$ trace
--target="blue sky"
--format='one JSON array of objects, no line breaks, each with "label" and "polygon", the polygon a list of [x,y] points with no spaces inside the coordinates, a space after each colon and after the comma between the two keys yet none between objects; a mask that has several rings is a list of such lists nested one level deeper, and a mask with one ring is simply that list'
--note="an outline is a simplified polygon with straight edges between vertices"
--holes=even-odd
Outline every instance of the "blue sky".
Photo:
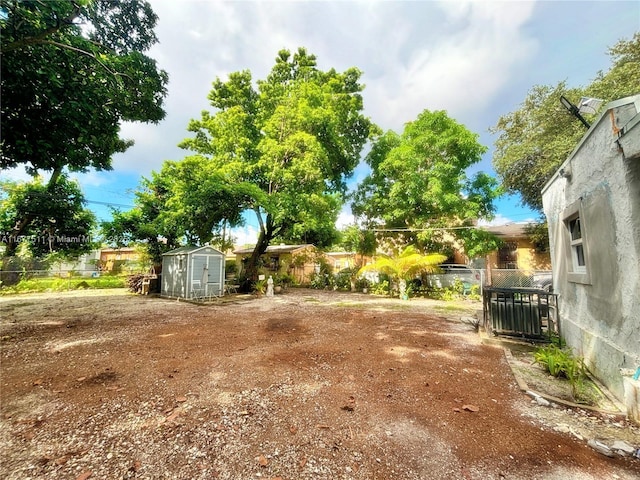
[{"label": "blue sky", "polygon": [[[160,42],[150,53],[170,76],[166,104],[167,118],[158,125],[123,124],[122,136],[136,141],[131,149],[114,157],[113,171],[77,175],[92,208],[102,220],[109,217],[108,202],[124,209],[133,204],[133,192],[141,178],[160,168],[164,160],[179,160],[188,154],[175,146],[188,135],[186,129],[189,119],[199,117],[202,110],[209,109],[206,97],[216,76],[223,79],[232,71],[250,69],[254,79],[265,78],[279,49],[303,46],[318,57],[319,68],[343,70],[354,65],[363,71],[365,113],[382,128],[399,131],[425,109],[443,110],[477,134],[490,151],[470,173],[481,170],[494,174],[491,164],[494,137],[488,132],[501,115],[516,110],[532,86],[567,80],[570,86],[587,85],[599,70],[609,69],[608,47],[640,30],[640,1],[539,1],[529,2],[343,1],[287,2],[261,1],[150,0],[160,20],[156,29]],[[499,200],[496,224],[535,218],[530,210],[518,206],[518,197]],[[240,244],[256,232],[251,225],[237,235]],[[2,172],[4,177],[25,178],[21,171]],[[367,174],[363,165],[356,170],[353,183]],[[349,222],[347,207],[340,221]]]}]

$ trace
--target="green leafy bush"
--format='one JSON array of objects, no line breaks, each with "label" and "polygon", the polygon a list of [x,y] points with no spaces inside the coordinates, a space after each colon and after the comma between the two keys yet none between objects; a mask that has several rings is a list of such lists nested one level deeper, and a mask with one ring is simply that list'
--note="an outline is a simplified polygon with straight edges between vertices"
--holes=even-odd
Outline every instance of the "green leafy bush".
[{"label": "green leafy bush", "polygon": [[274,284],[277,285],[284,287],[293,286],[291,285],[296,285],[297,282],[295,277],[291,274],[287,273],[278,273],[274,278]]},{"label": "green leafy bush", "polygon": [[259,280],[255,282],[253,286],[253,290],[256,294],[260,295],[264,295],[266,293],[267,285],[267,281],[266,279],[264,280]]},{"label": "green leafy bush", "polygon": [[314,273],[311,277],[310,283],[310,287],[314,289],[333,289],[334,279],[333,275],[323,273],[319,273]]},{"label": "green leafy bush", "polygon": [[567,348],[561,348],[554,344],[539,348],[534,354],[535,362],[539,364],[550,374],[555,377],[562,377],[567,379],[571,386],[573,398],[578,399],[584,379],[586,376],[586,369],[583,358],[575,356],[571,350]]},{"label": "green leafy bush", "polygon": [[375,294],[376,295],[389,295],[390,291],[390,285],[388,280],[382,280],[381,282],[375,283],[371,286],[371,293]]},{"label": "green leafy bush", "polygon": [[361,277],[356,280],[356,288],[358,291],[362,291],[371,287],[371,282],[365,278]]},{"label": "green leafy bush", "polygon": [[351,288],[351,280],[353,273],[350,269],[344,269],[334,275],[334,284],[337,289],[344,291],[349,291]]},{"label": "green leafy bush", "polygon": [[425,289],[425,295],[429,298],[446,301],[450,301],[464,299],[478,301],[482,300],[482,297],[480,293],[480,285],[467,283],[460,280],[461,279],[455,279],[451,286],[440,288],[436,287]]}]

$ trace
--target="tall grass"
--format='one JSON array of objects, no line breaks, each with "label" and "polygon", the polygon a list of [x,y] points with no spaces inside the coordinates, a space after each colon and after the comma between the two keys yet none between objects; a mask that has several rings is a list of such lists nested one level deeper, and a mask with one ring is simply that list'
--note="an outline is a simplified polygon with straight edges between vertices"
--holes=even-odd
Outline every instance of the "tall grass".
[{"label": "tall grass", "polygon": [[116,276],[106,275],[99,277],[70,277],[66,278],[56,277],[38,278],[24,279],[15,285],[4,287],[0,287],[0,295],[6,295],[26,293],[51,292],[55,292],[79,289],[126,288],[126,276]]}]

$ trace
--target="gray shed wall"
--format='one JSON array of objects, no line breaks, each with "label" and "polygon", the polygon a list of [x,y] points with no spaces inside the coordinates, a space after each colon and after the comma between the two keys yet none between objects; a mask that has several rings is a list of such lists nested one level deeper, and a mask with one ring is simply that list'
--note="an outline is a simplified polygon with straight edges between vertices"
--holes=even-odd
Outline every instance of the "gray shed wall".
[{"label": "gray shed wall", "polygon": [[224,254],[210,247],[206,247],[174,254],[170,253],[163,256],[163,265],[161,295],[166,296],[184,298],[192,298],[196,296],[221,296],[224,292]]},{"label": "gray shed wall", "polygon": [[186,269],[187,255],[172,255],[168,256],[164,256],[162,266],[162,276],[161,295],[166,296],[187,298],[187,286]]}]

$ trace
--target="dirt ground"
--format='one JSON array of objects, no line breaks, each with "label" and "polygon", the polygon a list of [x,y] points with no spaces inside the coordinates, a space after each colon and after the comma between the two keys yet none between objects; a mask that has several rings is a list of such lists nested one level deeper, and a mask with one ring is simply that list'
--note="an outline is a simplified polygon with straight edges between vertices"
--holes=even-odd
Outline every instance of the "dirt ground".
[{"label": "dirt ground", "polygon": [[403,301],[364,295],[294,289],[272,298],[240,296],[203,306],[167,299],[133,296],[119,290],[0,297],[1,376],[0,439],[0,477],[8,479],[418,479],[640,479],[640,460],[629,457],[608,458],[587,446],[588,438],[620,439],[640,448],[639,429],[616,417],[557,407],[543,407],[520,391],[501,346],[483,344],[470,325],[460,320],[480,307],[475,303],[456,305],[426,300]]}]

